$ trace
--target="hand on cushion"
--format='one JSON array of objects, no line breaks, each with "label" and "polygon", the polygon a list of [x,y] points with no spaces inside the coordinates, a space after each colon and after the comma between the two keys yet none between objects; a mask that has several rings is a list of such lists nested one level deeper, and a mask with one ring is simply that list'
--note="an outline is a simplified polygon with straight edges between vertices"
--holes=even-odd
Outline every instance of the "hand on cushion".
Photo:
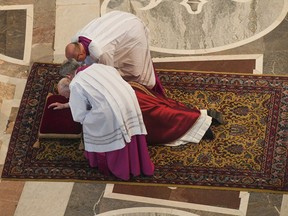
[{"label": "hand on cushion", "polygon": [[69,103],[65,103],[53,102],[55,103],[51,103],[48,107],[48,109],[53,108],[53,110],[57,110],[62,109],[69,108]]}]

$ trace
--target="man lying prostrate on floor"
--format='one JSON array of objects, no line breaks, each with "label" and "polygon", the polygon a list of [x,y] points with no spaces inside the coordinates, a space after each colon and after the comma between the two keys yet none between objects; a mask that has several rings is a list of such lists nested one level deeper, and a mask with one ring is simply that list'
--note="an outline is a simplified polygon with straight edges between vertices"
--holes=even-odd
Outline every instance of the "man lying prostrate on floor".
[{"label": "man lying prostrate on floor", "polygon": [[199,143],[203,139],[207,139],[211,140],[214,139],[214,135],[210,127],[211,124],[216,125],[224,124],[223,118],[221,113],[215,110],[200,110],[196,108],[189,108],[185,105],[172,99],[165,97],[150,90],[144,86],[134,82],[129,82],[129,83],[135,91],[142,113],[147,132],[146,138],[149,145],[163,144],[171,146],[176,146],[188,143]]},{"label": "man lying prostrate on floor", "polygon": [[[52,103],[48,108],[54,107],[56,109],[66,108],[70,107],[72,115],[74,121],[82,123],[83,129],[85,156],[89,161],[90,167],[98,167],[99,171],[107,175],[110,173],[121,179],[126,180],[130,179],[130,175],[135,176],[143,175],[150,176],[154,174],[154,166],[150,158],[145,137],[147,133],[143,120],[141,111],[134,91],[130,85],[121,77],[116,69],[112,67],[99,64],[93,64],[80,73],[76,74],[72,81],[68,78],[64,78],[60,80],[58,89],[60,94],[69,98],[69,104]],[[64,67],[79,68],[79,63],[75,60],[63,65]]]},{"label": "man lying prostrate on floor", "polygon": [[[191,109],[184,105],[171,99],[162,96],[137,83],[131,82],[131,85],[135,91],[133,94],[136,95],[142,112],[144,123],[148,132],[146,139],[149,145],[165,144],[170,145],[179,145],[189,143],[199,143],[203,139],[214,139],[214,135],[210,128],[211,124],[223,124],[221,113],[214,110],[213,112],[205,110]],[[70,60],[72,61],[66,63],[70,69],[76,71],[76,77],[89,71],[91,66],[96,67],[95,64],[85,68],[78,66],[76,61]],[[62,78],[58,84],[58,90],[60,94],[66,97],[69,97],[69,86],[70,80],[67,78]],[[69,108],[70,102],[68,104],[54,103],[49,106],[55,109]],[[105,79],[110,80],[110,74],[107,73]],[[95,126],[96,124],[103,121],[99,120],[94,122]],[[213,117],[213,118],[207,114],[211,112]],[[103,69],[108,66],[102,65]],[[98,107],[101,103],[101,101],[99,101]],[[70,90],[74,87],[71,85]],[[93,77],[93,79],[97,79],[97,77]],[[91,106],[93,111],[93,105]]]}]

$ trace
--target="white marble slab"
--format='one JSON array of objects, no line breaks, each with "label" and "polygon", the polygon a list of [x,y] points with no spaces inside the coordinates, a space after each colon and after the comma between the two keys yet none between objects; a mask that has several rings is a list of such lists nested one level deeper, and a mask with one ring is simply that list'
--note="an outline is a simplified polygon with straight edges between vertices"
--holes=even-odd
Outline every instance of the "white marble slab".
[{"label": "white marble slab", "polygon": [[14,98],[9,100],[7,99],[2,99],[2,104],[0,107],[0,140],[2,141],[2,145],[0,145],[0,164],[3,165],[5,161],[6,156],[11,135],[12,134],[5,134],[5,132],[8,120],[11,113],[11,109],[14,107],[19,107],[24,89],[26,84],[26,79],[21,79],[0,75],[0,79],[2,83],[12,84],[16,86],[15,87]]},{"label": "white marble slab", "polygon": [[150,207],[136,207],[132,208],[127,208],[116,210],[110,211],[103,213],[98,214],[98,216],[200,216],[200,215],[192,213],[187,212],[180,210],[170,208]]},{"label": "white marble slab", "polygon": [[[162,199],[153,198],[134,195],[130,195],[118,193],[113,193],[113,190],[114,184],[107,184],[105,190],[103,198],[109,198],[122,200],[133,201],[144,203],[154,204],[166,206],[177,206],[178,208],[189,209],[197,210],[201,211],[217,213],[222,214],[241,216],[245,216],[247,211],[249,199],[250,194],[248,192],[242,191],[239,192],[240,204],[239,209],[236,209],[220,207],[209,205],[191,203]],[[171,191],[175,188],[170,187]]]},{"label": "white marble slab", "polygon": [[288,216],[288,194],[284,194],[283,196],[282,203],[281,207],[280,216]]},{"label": "white marble slab", "polygon": [[14,216],[63,216],[65,212],[74,183],[58,182],[26,182],[22,193],[17,207]]},{"label": "white marble slab", "polygon": [[[248,43],[260,38],[271,31],[280,24],[285,17],[288,10],[288,0],[263,0],[259,1],[253,0],[201,0],[197,1],[177,0],[105,0],[101,7],[101,15],[112,10],[120,10],[129,12],[134,14],[144,21],[150,30],[150,40],[151,50],[164,53],[187,54],[198,54],[215,52],[234,48]],[[188,2],[197,2],[188,4]]]},{"label": "white marble slab", "polygon": [[54,60],[55,63],[62,63],[65,59],[65,48],[67,44],[71,42],[71,39],[75,33],[83,27],[93,19],[100,16],[100,0],[80,0],[82,1],[74,0],[56,0],[56,22],[55,27]]}]

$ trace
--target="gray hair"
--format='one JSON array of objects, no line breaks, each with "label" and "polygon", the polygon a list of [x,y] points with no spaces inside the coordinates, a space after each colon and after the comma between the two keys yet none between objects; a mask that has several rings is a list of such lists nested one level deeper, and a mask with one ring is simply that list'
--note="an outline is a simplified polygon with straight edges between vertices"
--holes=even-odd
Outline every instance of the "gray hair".
[{"label": "gray hair", "polygon": [[58,90],[58,92],[60,95],[69,97],[70,93],[69,85],[70,85],[71,80],[66,77],[63,78],[59,81],[57,86]]},{"label": "gray hair", "polygon": [[73,59],[71,59],[64,61],[60,68],[59,73],[62,76],[66,76],[70,74],[73,74],[81,65],[76,60],[72,58]]}]

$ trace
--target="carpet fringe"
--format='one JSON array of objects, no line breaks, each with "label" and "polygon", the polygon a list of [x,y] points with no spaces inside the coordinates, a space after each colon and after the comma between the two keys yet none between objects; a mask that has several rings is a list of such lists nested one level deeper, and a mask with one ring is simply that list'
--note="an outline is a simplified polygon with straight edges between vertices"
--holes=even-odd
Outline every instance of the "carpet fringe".
[{"label": "carpet fringe", "polygon": [[37,141],[33,144],[33,148],[40,148],[40,142],[38,138]]}]

